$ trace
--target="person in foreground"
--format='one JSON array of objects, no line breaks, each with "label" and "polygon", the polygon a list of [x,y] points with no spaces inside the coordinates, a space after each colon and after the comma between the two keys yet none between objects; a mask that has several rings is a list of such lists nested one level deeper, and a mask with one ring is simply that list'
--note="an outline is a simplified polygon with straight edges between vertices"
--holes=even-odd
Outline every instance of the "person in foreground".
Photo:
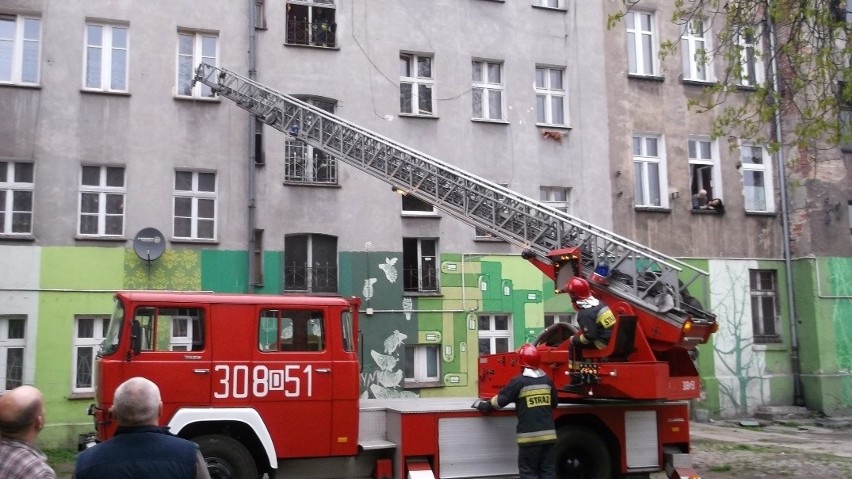
[{"label": "person in foreground", "polygon": [[550,377],[540,367],[540,356],[538,351],[532,344],[525,344],[518,351],[520,364],[523,368],[522,372],[511,379],[509,383],[495,396],[489,400],[476,403],[476,408],[483,413],[488,413],[496,409],[502,409],[511,403],[515,403],[517,419],[517,431],[519,479],[555,479],[555,468],[554,445],[557,438],[553,416],[553,410],[558,404],[557,392]]},{"label": "person in foreground", "polygon": [[73,479],[139,479],[146,478],[169,479],[210,479],[205,462],[196,443],[172,435],[165,428],[157,426],[162,410],[162,403],[159,389],[155,383],[143,377],[132,377],[117,387],[111,412],[119,424],[114,437],[81,452],[75,464]]},{"label": "person in foreground", "polygon": [[46,457],[36,446],[36,440],[45,423],[44,395],[34,386],[24,385],[8,391],[0,397],[0,478],[7,479],[56,479],[55,471],[47,464]]}]

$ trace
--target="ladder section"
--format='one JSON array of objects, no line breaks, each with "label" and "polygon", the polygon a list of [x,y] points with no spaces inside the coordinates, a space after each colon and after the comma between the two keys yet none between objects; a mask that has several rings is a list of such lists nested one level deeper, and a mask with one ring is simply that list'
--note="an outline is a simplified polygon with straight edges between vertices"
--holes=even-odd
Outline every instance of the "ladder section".
[{"label": "ladder section", "polygon": [[581,247],[582,273],[587,276],[604,263],[610,270],[608,290],[618,296],[681,324],[687,317],[713,321],[714,317],[707,308],[709,295],[708,273],[536,201],[382,136],[283,93],[272,90],[257,82],[228,70],[201,63],[197,69],[195,80],[208,86],[217,94],[229,99],[270,126],[294,138],[318,148],[344,162],[388,183],[402,193],[411,194],[469,225],[481,228],[519,247],[532,250],[538,257],[545,258],[549,252],[566,247]]}]

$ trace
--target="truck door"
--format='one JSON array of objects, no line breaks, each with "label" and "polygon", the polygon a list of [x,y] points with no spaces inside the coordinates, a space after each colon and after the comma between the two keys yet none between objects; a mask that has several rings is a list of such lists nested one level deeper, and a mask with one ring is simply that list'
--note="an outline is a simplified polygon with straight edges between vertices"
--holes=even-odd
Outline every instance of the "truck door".
[{"label": "truck door", "polygon": [[203,306],[175,305],[140,305],[135,307],[133,320],[141,344],[140,353],[129,362],[127,372],[129,376],[144,376],[160,386],[164,407],[162,421],[166,422],[178,405],[185,406],[210,405],[211,371],[211,354],[206,332],[207,314]]},{"label": "truck door", "polygon": [[261,309],[259,313],[258,345],[252,373],[253,389],[253,405],[263,418],[272,436],[279,458],[328,456],[331,449],[333,378],[334,373],[327,318],[323,308],[301,308],[289,306],[281,309]]}]

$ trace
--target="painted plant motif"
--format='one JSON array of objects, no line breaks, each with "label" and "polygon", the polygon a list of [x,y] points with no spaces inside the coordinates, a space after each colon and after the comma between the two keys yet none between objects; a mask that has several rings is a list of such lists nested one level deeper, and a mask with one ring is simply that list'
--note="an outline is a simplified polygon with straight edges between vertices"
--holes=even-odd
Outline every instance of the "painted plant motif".
[{"label": "painted plant motif", "polygon": [[374,293],[374,285],[377,281],[377,278],[369,278],[364,280],[364,285],[362,291],[362,295],[365,300],[369,300],[373,297]]},{"label": "painted plant motif", "polygon": [[404,297],[402,301],[402,306],[406,320],[409,321],[411,320],[413,308],[413,302],[412,298],[408,297]]},{"label": "painted plant motif", "polygon": [[385,263],[379,265],[379,268],[384,272],[386,277],[390,283],[395,283],[398,277],[398,273],[396,265],[398,258],[389,258],[385,257]]},{"label": "painted plant motif", "polygon": [[392,334],[384,340],[384,353],[372,349],[370,353],[379,370],[362,377],[362,382],[368,385],[361,397],[365,399],[371,397],[380,399],[389,398],[418,397],[415,393],[401,389],[404,374],[401,369],[396,369],[399,362],[399,348],[403,345],[408,336],[395,329]]}]

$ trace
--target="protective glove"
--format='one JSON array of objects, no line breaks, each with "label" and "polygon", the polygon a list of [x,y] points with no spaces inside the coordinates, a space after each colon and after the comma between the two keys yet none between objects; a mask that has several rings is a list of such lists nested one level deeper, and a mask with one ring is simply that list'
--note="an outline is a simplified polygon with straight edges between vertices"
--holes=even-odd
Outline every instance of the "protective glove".
[{"label": "protective glove", "polygon": [[494,410],[494,408],[490,401],[486,401],[480,400],[475,404],[476,409],[480,412],[484,414],[488,414]]},{"label": "protective glove", "polygon": [[537,255],[530,249],[525,249],[521,252],[521,257],[524,259],[528,259],[533,258]]}]

